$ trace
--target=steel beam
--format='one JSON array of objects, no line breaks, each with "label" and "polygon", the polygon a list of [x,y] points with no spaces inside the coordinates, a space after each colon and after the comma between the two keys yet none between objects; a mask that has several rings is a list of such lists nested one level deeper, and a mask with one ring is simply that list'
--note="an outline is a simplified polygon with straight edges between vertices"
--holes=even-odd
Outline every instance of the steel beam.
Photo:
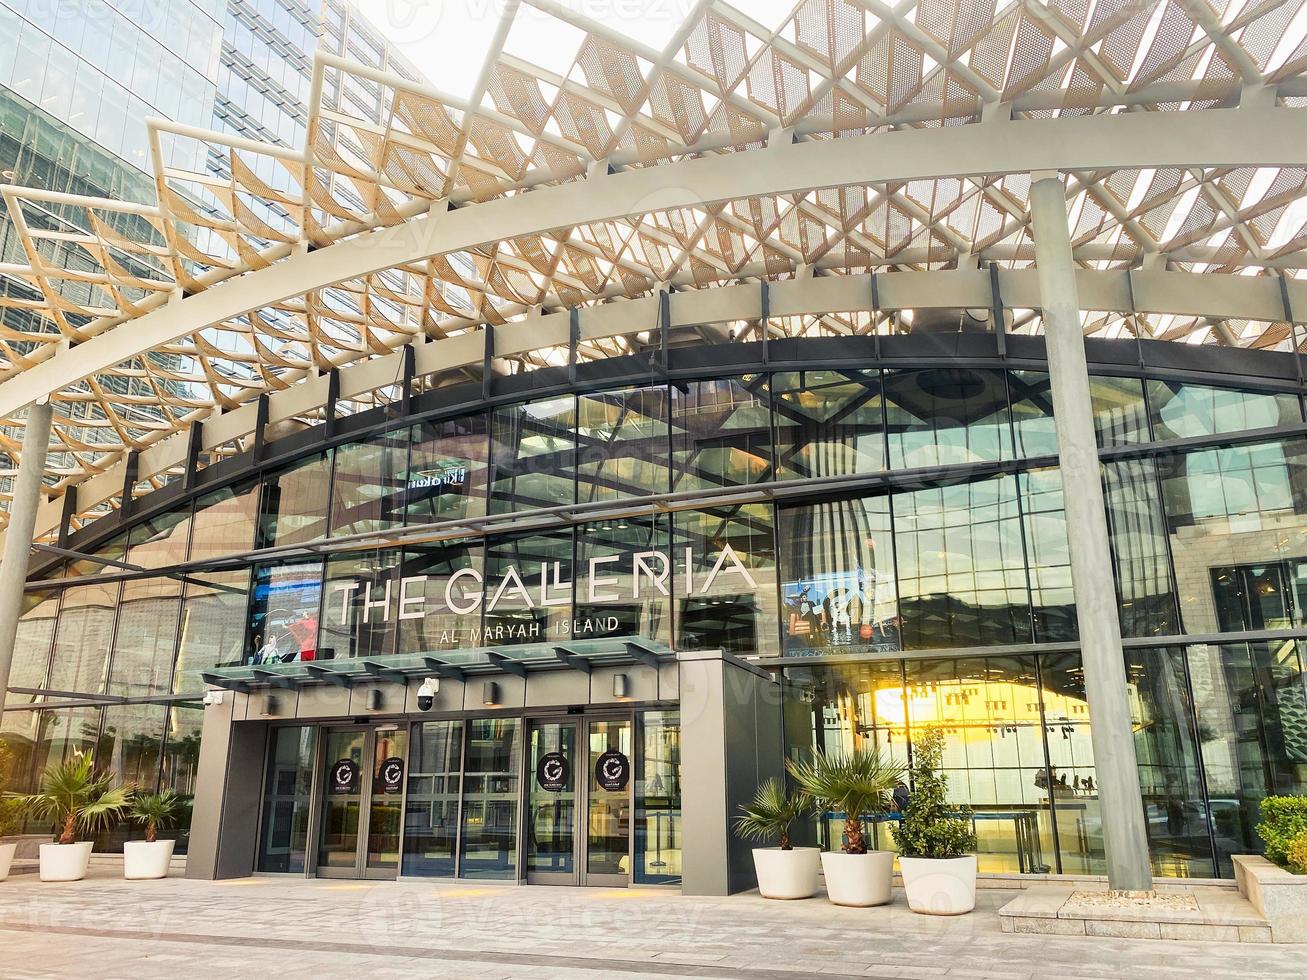
[{"label": "steel beam", "polygon": [[1113,889],[1149,890],[1152,886],[1147,837],[1135,750],[1101,477],[1074,264],[1068,231],[1065,191],[1061,179],[1053,173],[1032,176],[1031,202],[1050,378],[1083,669],[1088,702],[1109,883]]},{"label": "steel beam", "polygon": [[1085,171],[1166,167],[1264,167],[1300,164],[1307,156],[1307,130],[1297,109],[1266,108],[1167,113],[1125,113],[1020,121],[1007,124],[913,129],[784,144],[759,153],[712,155],[535,189],[530,192],[452,210],[426,213],[394,226],[359,235],[313,251],[294,252],[285,259],[158,308],[53,355],[0,386],[0,418],[39,397],[204,328],[336,283],[426,258],[581,225],[605,223],[655,211],[706,206],[749,197],[807,193],[815,189],[1046,170]]}]

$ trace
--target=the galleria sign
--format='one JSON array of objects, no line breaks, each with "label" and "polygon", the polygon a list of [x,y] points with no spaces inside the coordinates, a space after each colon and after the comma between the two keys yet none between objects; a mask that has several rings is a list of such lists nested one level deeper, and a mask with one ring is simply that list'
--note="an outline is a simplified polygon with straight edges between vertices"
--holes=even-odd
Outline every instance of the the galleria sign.
[{"label": "the galleria sign", "polygon": [[[450,575],[443,589],[443,609],[459,615],[477,615],[483,608],[490,614],[506,602],[513,610],[559,607],[571,604],[574,581],[562,579],[562,562],[542,563],[536,572],[525,576],[513,565],[497,580],[489,584],[476,568],[463,568]],[[640,599],[642,595],[671,596],[672,560],[666,552],[648,551],[633,553],[629,575],[606,574],[607,567],[623,561],[623,555],[589,558],[585,585],[576,601],[594,604]],[[348,622],[357,597],[362,622],[422,619],[428,614],[427,575],[389,580],[361,594],[358,580],[334,583],[332,601],[340,602],[340,623]],[[727,545],[718,553],[708,573],[696,577],[693,547],[684,548],[684,570],[678,591],[684,596],[707,595],[720,578],[735,575],[746,588],[757,589],[756,581],[733,548]],[[574,635],[616,629],[613,617],[599,617],[593,621],[562,621],[554,627],[557,632]],[[523,623],[485,629],[486,640],[519,639],[538,633],[538,624]]]}]

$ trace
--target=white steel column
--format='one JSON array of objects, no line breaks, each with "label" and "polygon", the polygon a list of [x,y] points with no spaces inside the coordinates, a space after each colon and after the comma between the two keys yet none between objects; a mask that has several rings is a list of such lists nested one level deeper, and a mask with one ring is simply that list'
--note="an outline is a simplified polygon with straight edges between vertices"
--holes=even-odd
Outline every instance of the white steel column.
[{"label": "white steel column", "polygon": [[1059,454],[1070,555],[1108,873],[1111,889],[1150,890],[1152,881],[1127,688],[1114,579],[1072,252],[1069,238],[1065,188],[1057,174],[1034,173],[1030,195],[1039,282]]},{"label": "white steel column", "polygon": [[28,410],[20,461],[9,512],[9,522],[4,538],[3,557],[0,561],[0,721],[3,717],[19,618],[21,614],[29,559],[46,461],[52,418],[52,403],[46,400],[31,405]]}]

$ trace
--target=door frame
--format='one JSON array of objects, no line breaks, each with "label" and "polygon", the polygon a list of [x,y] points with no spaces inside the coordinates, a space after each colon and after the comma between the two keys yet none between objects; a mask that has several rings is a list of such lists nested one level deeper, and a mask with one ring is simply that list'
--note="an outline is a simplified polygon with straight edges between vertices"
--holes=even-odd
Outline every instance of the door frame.
[{"label": "door frame", "polygon": [[[306,876],[328,879],[369,880],[396,880],[402,866],[404,841],[403,832],[407,801],[407,773],[411,727],[407,721],[378,719],[364,723],[338,722],[319,724],[316,749],[315,788],[311,809]],[[326,808],[327,785],[326,768],[330,763],[327,757],[328,743],[331,734],[360,732],[364,734],[363,758],[365,765],[361,773],[360,808],[354,867],[324,867],[320,865],[320,845]],[[403,732],[405,770],[400,799],[399,833],[400,837],[395,868],[368,868],[367,859],[374,792],[377,735],[383,730]]]},{"label": "door frame", "polygon": [[[636,765],[638,756],[636,714],[635,708],[601,706],[593,710],[570,712],[566,710],[531,712],[523,716],[522,759],[523,788],[520,794],[518,862],[520,882],[529,884],[566,885],[584,887],[630,887],[634,877],[636,815],[635,810]],[[577,727],[576,754],[573,769],[575,803],[573,822],[573,872],[533,872],[526,870],[531,798],[536,776],[531,757],[531,730],[538,724],[570,724]],[[618,875],[592,874],[587,870],[591,764],[589,742],[591,724],[596,722],[624,722],[629,726],[631,771],[626,790],[629,809],[627,844],[627,873]]]}]

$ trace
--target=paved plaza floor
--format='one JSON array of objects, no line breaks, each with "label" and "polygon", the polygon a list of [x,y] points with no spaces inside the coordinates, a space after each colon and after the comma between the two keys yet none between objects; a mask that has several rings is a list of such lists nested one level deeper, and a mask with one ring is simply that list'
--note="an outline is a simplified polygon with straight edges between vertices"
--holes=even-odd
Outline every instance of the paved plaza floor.
[{"label": "paved plaza floor", "polygon": [[1014,935],[1002,933],[995,911],[1015,893],[982,889],[978,911],[965,917],[939,918],[913,915],[898,891],[891,906],[869,909],[837,909],[822,897],[800,902],[764,901],[755,894],[722,899],[688,898],[670,890],[510,887],[487,883],[353,882],[266,878],[203,882],[175,879],[129,883],[99,871],[82,883],[44,884],[27,874],[0,884],[0,978],[121,978],[357,978],[427,977],[500,978],[700,977],[787,980],[803,976],[878,978],[1054,978],[1058,980],[1138,978],[1302,977],[1307,967],[1307,947]]}]

